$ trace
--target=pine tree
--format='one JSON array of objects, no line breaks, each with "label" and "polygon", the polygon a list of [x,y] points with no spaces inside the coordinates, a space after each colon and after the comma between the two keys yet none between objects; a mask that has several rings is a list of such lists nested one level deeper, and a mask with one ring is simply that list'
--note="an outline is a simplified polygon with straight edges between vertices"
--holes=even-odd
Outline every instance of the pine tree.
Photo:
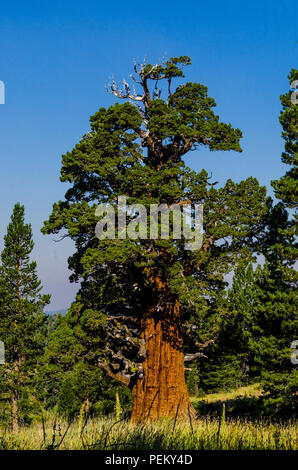
[{"label": "pine tree", "polygon": [[267,260],[270,273],[270,284],[269,291],[272,302],[269,303],[273,319],[279,318],[277,329],[272,333],[279,338],[283,333],[283,342],[271,346],[276,348],[275,354],[272,358],[271,374],[269,370],[265,378],[265,389],[271,394],[268,403],[293,410],[297,408],[298,373],[297,368],[290,360],[291,351],[290,347],[292,342],[298,338],[297,298],[297,272],[295,268],[298,253],[297,246],[297,215],[298,193],[297,187],[298,135],[298,102],[297,98],[298,78],[298,70],[292,69],[288,77],[291,90],[280,96],[282,108],[279,119],[283,129],[282,136],[285,142],[285,146],[281,160],[291,168],[278,180],[272,181],[272,185],[275,191],[275,196],[281,201],[274,207],[270,208],[268,220],[268,233],[264,249],[264,253]]},{"label": "pine tree", "polygon": [[[287,174],[278,180],[272,182],[276,195],[281,201],[274,206],[271,199],[267,201],[268,206],[266,230],[260,242],[259,249],[265,257],[265,263],[263,267],[259,266],[253,271],[252,264],[236,273],[230,295],[230,306],[235,315],[239,329],[239,337],[247,349],[251,377],[259,377],[262,381],[265,394],[264,402],[272,412],[294,413],[297,408],[298,375],[296,366],[290,362],[292,341],[298,339],[297,298],[297,273],[295,269],[295,263],[297,259],[297,213],[297,168],[298,146],[298,110],[297,101],[292,90],[281,96],[282,109],[280,117],[280,122],[283,128],[282,135],[285,141],[285,150],[282,155],[282,161],[291,167]],[[291,87],[297,85],[298,71],[293,69],[288,77]]]},{"label": "pine tree", "polygon": [[251,326],[251,305],[254,301],[255,291],[255,276],[252,263],[244,262],[235,267],[233,275],[233,281],[231,287],[227,290],[220,293],[214,307],[221,314],[217,316],[218,330],[216,340],[212,345],[208,351],[208,357],[199,364],[201,380],[201,386],[205,392],[209,392],[228,391],[248,383],[255,377],[252,373],[251,368],[251,353],[249,349],[249,333]]},{"label": "pine tree", "polygon": [[79,413],[84,402],[89,415],[99,415],[111,413],[114,409],[115,403],[115,393],[119,393],[122,401],[129,405],[131,401],[131,395],[129,390],[118,382],[105,375],[92,359],[92,354],[97,342],[100,346],[100,337],[93,333],[98,327],[98,322],[93,322],[94,318],[87,314],[86,318],[90,323],[90,329],[81,327],[77,324],[75,329],[71,327],[67,319],[59,314],[57,318],[55,328],[51,333],[48,339],[44,354],[39,364],[36,376],[36,383],[37,397],[45,409],[51,409],[56,406],[58,413],[71,419]]},{"label": "pine tree", "polygon": [[31,226],[24,223],[24,207],[17,203],[14,207],[10,222],[7,229],[7,233],[4,238],[4,248],[1,255],[2,263],[0,269],[0,336],[5,344],[5,364],[0,367],[0,384],[2,391],[10,402],[11,410],[11,421],[14,431],[18,428],[20,420],[25,419],[20,408],[20,403],[25,403],[28,398],[32,384],[32,378],[38,361],[43,352],[44,337],[42,328],[45,320],[43,309],[50,299],[49,295],[41,295],[41,283],[38,279],[36,272],[36,263],[30,260],[30,255],[34,247]]},{"label": "pine tree", "polygon": [[257,283],[259,289],[258,298],[253,310],[252,327],[252,335],[250,344],[255,368],[260,370],[265,396],[265,403],[273,413],[294,413],[297,406],[296,392],[298,388],[298,377],[297,370],[290,360],[292,338],[298,338],[297,301],[296,287],[287,283],[283,278],[277,278],[271,264],[267,262],[260,271]]},{"label": "pine tree", "polygon": [[[296,287],[292,284],[287,283],[281,273],[277,274],[276,264],[270,258],[270,251],[263,266],[257,265],[254,270],[251,264],[236,271],[231,289],[229,294],[230,310],[234,315],[236,322],[240,345],[239,349],[233,345],[240,358],[244,353],[249,379],[261,382],[264,390],[263,402],[265,406],[265,411],[272,415],[276,413],[285,413],[290,414],[294,412],[296,407],[297,372],[290,360],[292,337],[297,337],[298,331],[298,325],[296,311],[297,300]],[[274,221],[278,224],[277,210],[281,208],[277,206],[274,209],[275,214]]]},{"label": "pine tree", "polygon": [[[52,213],[43,228],[43,233],[57,233],[62,230],[75,241],[76,251],[69,261],[73,281],[81,281],[81,289],[66,318],[67,322],[78,342],[88,353],[85,358],[131,388],[133,399],[132,420],[139,421],[166,416],[186,416],[193,413],[185,382],[184,363],[202,356],[204,348],[212,341],[205,331],[209,309],[217,292],[224,287],[223,274],[227,272],[242,258],[249,258],[265,216],[265,191],[253,177],[236,184],[229,179],[223,188],[216,189],[205,169],[198,173],[185,166],[183,158],[189,151],[205,147],[211,150],[240,151],[241,131],[220,121],[214,112],[215,101],[208,96],[206,87],[197,83],[185,83],[172,90],[173,81],[184,77],[183,68],[191,63],[189,57],[171,58],[167,63],[153,65],[147,64],[135,65],[135,80],[140,90],[139,94],[124,81],[123,89],[112,82],[110,90],[117,98],[132,100],[121,105],[117,103],[107,109],[102,108],[90,118],[91,129],[72,150],[64,155],[62,161],[61,180],[71,184],[64,200],[54,204]],[[95,210],[98,203],[109,203],[116,210],[117,196],[125,196],[128,204],[141,204],[148,210],[151,203],[183,206],[187,201],[204,205],[204,233],[202,250],[185,250],[185,239],[121,238],[120,226],[116,225],[116,239],[97,239],[94,232],[97,220]],[[126,213],[126,221],[138,225],[137,210],[133,213]],[[164,81],[167,91],[164,98],[159,85]]]},{"label": "pine tree", "polygon": [[298,88],[298,69],[292,69],[288,77],[290,86],[292,89],[280,97],[282,106],[282,110],[279,119],[283,129],[282,136],[285,142],[284,152],[282,154],[282,162],[290,166],[290,168],[286,174],[278,180],[272,181],[272,185],[275,190],[276,197],[282,201],[287,207],[297,209],[298,193],[298,162],[297,164],[298,156],[298,91],[294,91]]}]

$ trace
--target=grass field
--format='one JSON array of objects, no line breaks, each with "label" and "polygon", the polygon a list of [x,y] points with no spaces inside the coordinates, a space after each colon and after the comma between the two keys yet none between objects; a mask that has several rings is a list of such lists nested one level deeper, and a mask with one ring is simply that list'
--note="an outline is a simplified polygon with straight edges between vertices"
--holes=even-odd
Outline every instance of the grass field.
[{"label": "grass field", "polygon": [[83,431],[78,422],[74,422],[69,428],[65,422],[57,422],[55,427],[52,419],[48,421],[45,427],[45,434],[41,423],[37,423],[27,428],[22,428],[18,433],[14,434],[3,431],[0,440],[0,450],[18,449],[22,450],[35,449],[81,449],[114,450],[212,450],[220,449],[227,450],[241,450],[245,449],[258,450],[298,450],[298,437],[297,426],[290,424],[251,423],[247,421],[234,420],[227,422],[206,418],[187,425],[183,423],[175,423],[165,420],[153,425],[136,425],[123,421],[116,423],[111,419],[95,420],[88,422]]},{"label": "grass field", "polygon": [[258,398],[262,393],[262,387],[258,384],[252,384],[247,386],[238,388],[230,392],[221,392],[207,395],[203,397],[192,397],[193,404],[200,401],[205,401],[208,403],[219,402],[217,401],[225,402],[233,399],[245,397],[246,398]]},{"label": "grass field", "polygon": [[16,434],[4,429],[0,429],[0,449],[15,450],[63,449],[128,450],[298,450],[298,432],[297,423],[293,422],[282,423],[263,421],[253,421],[247,418],[243,419],[227,419],[225,415],[225,403],[232,399],[247,398],[252,397],[257,399],[261,392],[259,385],[253,385],[248,387],[243,387],[232,392],[208,395],[203,398],[193,398],[194,403],[204,400],[210,403],[217,402],[222,402],[222,411],[221,416],[215,417],[207,416],[199,418],[192,422],[175,422],[166,418],[154,424],[134,425],[127,420],[123,419],[117,422],[115,417],[91,419],[87,420],[82,415],[70,424],[60,418],[55,417],[53,413],[45,413],[43,422],[36,422],[30,426],[21,428]]}]

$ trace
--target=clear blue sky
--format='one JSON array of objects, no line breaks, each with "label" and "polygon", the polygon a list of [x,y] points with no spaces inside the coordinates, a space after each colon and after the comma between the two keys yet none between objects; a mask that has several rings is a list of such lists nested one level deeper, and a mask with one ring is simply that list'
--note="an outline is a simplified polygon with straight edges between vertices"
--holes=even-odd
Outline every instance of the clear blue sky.
[{"label": "clear blue sky", "polygon": [[25,205],[27,221],[32,222],[35,244],[34,254],[45,292],[53,294],[50,309],[66,308],[72,300],[76,287],[68,283],[67,258],[74,249],[68,240],[55,244],[53,237],[40,235],[41,224],[49,215],[53,202],[63,198],[66,186],[59,181],[61,155],[72,148],[89,127],[88,119],[98,108],[112,103],[111,96],[106,93],[105,86],[112,74],[120,81],[131,73],[133,59],[155,62],[164,56],[190,55],[194,65],[187,69],[187,80],[204,83],[218,104],[217,111],[221,119],[243,130],[242,154],[230,152],[193,152],[186,162],[195,169],[206,168],[221,184],[229,177],[237,181],[253,175],[269,188],[271,180],[279,177],[286,171],[279,158],[282,150],[281,130],[278,120],[280,109],[279,95],[287,90],[287,75],[292,67],[297,67],[298,38],[297,29],[298,5],[296,0],[223,1],[213,0],[129,2],[69,1],[17,1],[1,3],[0,20],[0,79],[6,84],[6,104],[0,106],[1,205],[0,218],[0,249],[14,203],[18,201]]}]

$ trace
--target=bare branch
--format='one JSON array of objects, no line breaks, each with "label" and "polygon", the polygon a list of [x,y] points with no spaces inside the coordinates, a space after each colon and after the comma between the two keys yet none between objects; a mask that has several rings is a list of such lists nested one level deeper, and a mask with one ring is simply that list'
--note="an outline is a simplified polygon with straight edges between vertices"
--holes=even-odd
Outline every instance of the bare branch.
[{"label": "bare branch", "polygon": [[156,80],[155,87],[153,93],[153,97],[157,99],[159,99],[161,95],[161,90],[162,89],[158,88],[157,83],[158,85],[158,80]]},{"label": "bare branch", "polygon": [[190,354],[186,354],[184,357],[184,362],[189,362],[194,360],[200,357],[202,357],[206,358],[208,357],[201,352],[196,352],[198,353]]},{"label": "bare branch", "polygon": [[109,365],[103,362],[98,362],[98,366],[107,373],[107,375],[119,381],[125,385],[128,386],[130,385],[131,377],[131,376],[121,371],[116,373],[113,372]]},{"label": "bare branch", "polygon": [[172,80],[170,76],[168,79],[168,94],[167,105],[169,102],[169,100],[171,96],[171,80]]},{"label": "bare branch", "polygon": [[123,81],[123,87],[121,87],[116,83],[114,79],[112,79],[112,81],[106,88],[108,92],[112,94],[118,98],[125,99],[130,99],[134,101],[144,101],[144,95],[139,95],[137,94],[135,89],[131,90],[129,85],[125,79]]},{"label": "bare branch", "polygon": [[142,85],[142,83],[139,79],[138,81],[137,78],[132,74],[131,73],[130,77],[133,81],[141,85]]},{"label": "bare branch", "polygon": [[200,348],[203,349],[207,348],[209,345],[214,343],[215,341],[215,339],[211,339],[209,340],[204,343],[195,342],[195,345]]},{"label": "bare branch", "polygon": [[56,239],[52,239],[52,241],[56,242],[56,243],[61,241],[70,236],[68,235],[70,234],[65,234],[60,237],[61,238]]}]

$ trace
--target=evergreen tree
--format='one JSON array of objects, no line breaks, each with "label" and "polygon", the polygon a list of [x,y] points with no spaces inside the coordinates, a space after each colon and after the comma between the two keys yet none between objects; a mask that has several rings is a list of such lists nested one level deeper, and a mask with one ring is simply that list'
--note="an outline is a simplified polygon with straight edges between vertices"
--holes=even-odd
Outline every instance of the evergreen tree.
[{"label": "evergreen tree", "polygon": [[[268,207],[266,229],[260,240],[259,249],[265,257],[264,267],[258,266],[254,271],[251,264],[236,271],[232,288],[229,294],[230,311],[234,312],[238,328],[238,336],[243,346],[235,349],[241,357],[247,349],[246,360],[250,379],[261,379],[265,393],[264,403],[269,407],[271,412],[295,412],[297,405],[297,396],[298,382],[297,367],[290,362],[292,341],[298,339],[297,298],[297,273],[295,269],[295,263],[297,259],[297,212],[297,192],[298,120],[297,92],[290,91],[281,96],[282,109],[279,121],[283,128],[282,135],[285,141],[285,150],[282,155],[282,161],[290,166],[290,170],[279,180],[272,182],[276,195],[281,201],[274,206],[272,200],[267,200]],[[292,88],[297,85],[298,71],[293,69],[288,78]]]},{"label": "evergreen tree", "polygon": [[0,338],[5,344],[5,364],[0,366],[0,386],[2,392],[10,404],[11,416],[11,422],[14,430],[18,428],[19,422],[26,419],[26,412],[22,413],[22,407],[27,409],[33,375],[37,364],[43,352],[44,337],[43,326],[45,319],[43,309],[50,299],[49,295],[41,295],[41,283],[38,279],[36,272],[36,262],[29,260],[34,244],[32,238],[31,226],[24,223],[24,207],[17,203],[14,207],[4,240],[4,248],[1,255],[2,263],[0,269]]},{"label": "evergreen tree", "polygon": [[[298,336],[297,307],[297,300],[296,287],[292,284],[288,284],[283,277],[277,275],[275,264],[268,255],[263,266],[257,265],[254,271],[251,264],[236,273],[229,297],[231,311],[234,315],[238,325],[239,342],[241,346],[238,350],[239,357],[244,354],[249,380],[261,381],[265,393],[263,401],[268,412],[273,413],[285,413],[290,414],[296,411],[296,394],[298,383],[297,371],[290,360],[291,352],[291,338]],[[281,208],[277,206],[274,212]],[[278,220],[276,215],[274,221]]]},{"label": "evergreen tree", "polygon": [[[264,265],[257,265],[254,270],[252,263],[241,265],[236,269],[233,280],[233,284],[227,295],[227,311],[222,320],[219,335],[213,350],[202,367],[204,389],[224,388],[224,384],[236,386],[232,379],[238,377],[238,382],[261,382],[264,390],[264,396],[262,402],[265,412],[272,415],[277,413],[290,415],[296,412],[297,402],[296,393],[298,386],[298,379],[297,370],[290,360],[292,339],[298,336],[297,307],[297,286],[293,283],[288,283],[286,278],[280,270],[280,260],[276,257],[276,253],[268,250]],[[287,213],[277,205],[271,214],[275,225],[281,227],[286,223]],[[272,231],[268,230],[268,237],[272,237]],[[283,240],[283,246],[287,245]]]},{"label": "evergreen tree", "polygon": [[209,392],[229,391],[238,387],[249,383],[254,376],[251,374],[251,353],[249,349],[248,338],[249,330],[251,326],[250,319],[251,304],[253,303],[255,287],[255,277],[252,263],[242,262],[236,267],[233,276],[233,282],[229,290],[221,293],[216,300],[214,308],[221,313],[217,316],[218,326],[218,331],[216,337],[216,341],[209,347],[207,358],[199,364],[201,386],[205,392]]},{"label": "evergreen tree", "polygon": [[[242,346],[235,348],[239,355],[246,354],[246,360],[250,378],[261,379],[265,393],[264,402],[272,412],[285,412],[292,413],[297,410],[298,373],[295,365],[291,363],[291,343],[298,338],[297,300],[297,273],[295,269],[295,263],[297,259],[297,212],[297,202],[298,110],[296,94],[292,90],[281,96],[282,109],[280,119],[283,129],[282,135],[285,141],[285,150],[282,155],[282,161],[291,167],[284,177],[272,182],[276,195],[281,201],[274,206],[272,200],[268,200],[266,230],[260,242],[259,249],[265,257],[264,267],[258,266],[254,271],[251,264],[238,269],[235,274],[232,288],[229,293],[229,308],[236,321],[237,327],[233,328],[230,319],[228,323],[231,331],[238,332],[238,337]],[[298,71],[293,69],[288,77],[291,87],[297,86]]]},{"label": "evergreen tree", "polygon": [[[240,151],[240,130],[222,122],[214,112],[215,101],[208,96],[206,87],[197,83],[185,83],[172,90],[173,80],[183,78],[183,68],[191,63],[189,57],[172,58],[164,64],[147,64],[135,65],[135,81],[140,89],[139,94],[124,81],[123,89],[112,83],[109,89],[117,98],[132,100],[121,105],[117,103],[107,109],[102,108],[90,118],[91,129],[73,149],[64,155],[62,161],[61,180],[71,184],[64,200],[54,204],[52,213],[43,228],[43,233],[57,233],[62,230],[75,241],[76,251],[69,261],[73,281],[81,280],[81,289],[66,318],[68,325],[83,351],[88,351],[84,358],[131,388],[133,399],[132,419],[136,421],[168,415],[186,416],[193,412],[185,383],[184,362],[198,358],[213,338],[208,337],[209,311],[217,292],[224,287],[223,276],[242,258],[249,258],[266,213],[265,191],[253,177],[237,184],[229,180],[222,188],[216,189],[205,170],[198,173],[186,167],[183,158],[189,151],[205,147],[211,150]],[[96,223],[95,209],[98,203],[110,203],[116,211],[117,196],[126,196],[128,204],[142,204],[147,210],[151,204],[183,205],[189,201],[204,205],[204,233],[202,250],[186,250],[184,236],[179,240],[141,237],[121,238],[123,234],[117,224],[115,239],[97,239],[94,232]],[[134,225],[134,232],[140,232],[137,207],[133,212],[126,212],[126,222]],[[167,93],[163,96],[159,83],[166,83]]]},{"label": "evergreen tree", "polygon": [[[281,96],[282,109],[279,119],[283,129],[282,136],[285,142],[285,146],[281,160],[291,168],[278,180],[272,181],[272,185],[275,191],[275,196],[281,201],[269,211],[268,226],[268,233],[265,244],[264,251],[270,273],[269,298],[269,308],[272,313],[272,324],[276,329],[271,332],[279,338],[283,333],[283,344],[275,343],[276,352],[272,357],[271,369],[265,375],[265,389],[270,393],[268,403],[293,410],[297,408],[298,372],[296,366],[290,362],[291,349],[291,342],[298,339],[297,298],[297,283],[298,279],[295,267],[298,252],[297,247],[297,214],[298,192],[297,188],[298,134],[298,108],[297,91],[292,91],[298,88],[298,70],[292,69],[288,77],[291,90]],[[264,352],[271,349],[275,346],[268,343],[268,347],[264,346]],[[278,318],[280,323],[275,323]]]},{"label": "evergreen tree", "polygon": [[92,325],[93,319],[89,315],[90,325],[89,334],[87,329],[76,327],[74,332],[66,318],[58,314],[55,329],[50,333],[44,354],[38,368],[36,376],[36,385],[38,399],[47,410],[57,406],[58,413],[70,419],[79,413],[84,403],[89,415],[101,415],[110,413],[114,410],[115,402],[115,393],[117,392],[128,406],[131,402],[131,395],[129,390],[118,382],[104,375],[102,370],[88,358],[92,352],[91,344],[95,347],[96,342],[101,343],[96,334],[92,339],[92,332],[94,327],[99,327],[96,323]]},{"label": "evergreen tree", "polygon": [[274,271],[269,263],[265,263],[264,267],[260,270],[257,282],[258,290],[258,297],[255,301],[253,312],[251,331],[250,349],[252,353],[254,368],[261,372],[261,377],[265,394],[265,403],[274,414],[284,412],[291,413],[297,410],[297,399],[296,394],[298,387],[298,377],[297,370],[290,360],[292,338],[298,338],[297,303],[297,287],[291,286],[282,278],[277,278]]},{"label": "evergreen tree", "polygon": [[278,180],[272,181],[272,185],[275,190],[276,197],[282,201],[287,207],[297,209],[298,193],[298,165],[297,167],[298,153],[298,91],[294,91],[298,88],[298,69],[292,69],[288,77],[290,86],[292,89],[280,97],[282,106],[282,110],[279,119],[283,129],[282,136],[285,142],[284,152],[282,154],[282,162],[290,166],[290,168],[286,174]]}]

